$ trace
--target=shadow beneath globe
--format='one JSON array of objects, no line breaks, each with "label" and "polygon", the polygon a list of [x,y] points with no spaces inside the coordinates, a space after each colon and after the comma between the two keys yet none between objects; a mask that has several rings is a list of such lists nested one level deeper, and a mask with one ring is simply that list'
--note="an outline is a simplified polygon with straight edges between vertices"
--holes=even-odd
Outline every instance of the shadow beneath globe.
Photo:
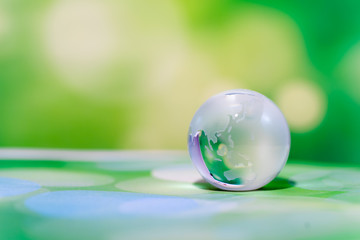
[{"label": "shadow beneath globe", "polygon": [[279,177],[277,177],[269,183],[263,187],[257,190],[266,190],[264,191],[271,190],[279,190],[294,187],[296,184],[296,182],[285,178]]},{"label": "shadow beneath globe", "polygon": [[[290,188],[295,186],[296,184],[296,182],[285,178],[280,177],[276,177],[275,179],[263,187],[259,189],[252,191],[261,191],[278,190]],[[223,191],[225,190],[218,189],[205,181],[206,180],[200,180],[194,183],[193,184],[193,185],[199,188],[204,190],[217,191]]]},{"label": "shadow beneath globe", "polygon": [[204,180],[202,179],[203,180],[199,180],[192,184],[195,186],[199,188],[200,189],[214,191],[225,191],[220,189],[219,189],[213,186]]}]

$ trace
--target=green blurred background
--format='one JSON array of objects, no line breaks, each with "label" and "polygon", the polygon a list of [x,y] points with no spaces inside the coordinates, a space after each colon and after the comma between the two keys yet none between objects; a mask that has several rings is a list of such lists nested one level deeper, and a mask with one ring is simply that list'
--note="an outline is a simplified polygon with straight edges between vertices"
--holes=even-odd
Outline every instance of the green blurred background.
[{"label": "green blurred background", "polygon": [[181,0],[52,0],[46,1],[0,0],[0,147],[70,148],[95,149],[186,149],[187,132],[190,121],[197,108],[211,95],[228,89],[247,88],[263,93],[276,102],[285,114],[292,132],[291,158],[315,161],[348,162],[360,162],[360,96],[358,92],[360,82],[360,1],[259,1],[209,0],[203,1]]}]

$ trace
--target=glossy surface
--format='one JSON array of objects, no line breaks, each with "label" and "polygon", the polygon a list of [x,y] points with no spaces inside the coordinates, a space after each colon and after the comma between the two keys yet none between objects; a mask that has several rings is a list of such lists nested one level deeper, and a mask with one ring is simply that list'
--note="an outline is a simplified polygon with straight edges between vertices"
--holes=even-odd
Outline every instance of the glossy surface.
[{"label": "glossy surface", "polygon": [[[274,181],[256,191],[240,192],[220,191],[201,179],[200,175],[193,166],[186,152],[160,151],[66,151],[17,149],[6,151],[0,150],[0,240],[62,240],[75,239],[98,240],[141,239],[158,240],[169,239],[173,240],[194,239],[214,240],[218,239],[267,240],[292,239],[312,240],[359,239],[360,233],[360,195],[359,190],[360,169],[358,164],[354,165],[313,163],[309,160],[297,161],[291,159]],[[70,176],[78,175],[88,183],[83,174],[107,176],[112,182],[95,180],[93,185],[86,184],[74,186],[66,183],[63,178],[55,177],[55,172]],[[41,169],[42,177],[35,177],[40,171],[34,169]],[[133,165],[129,172],[129,160]],[[32,182],[28,181],[33,174]]]},{"label": "glossy surface", "polygon": [[240,89],[223,92],[210,98],[200,107],[194,116],[190,125],[188,143],[189,153],[194,164],[205,180],[216,187],[224,190],[241,191],[252,190],[257,189],[267,184],[277,176],[287,161],[290,147],[290,135],[287,123],[283,115],[277,106],[270,100],[261,94],[253,91]]}]

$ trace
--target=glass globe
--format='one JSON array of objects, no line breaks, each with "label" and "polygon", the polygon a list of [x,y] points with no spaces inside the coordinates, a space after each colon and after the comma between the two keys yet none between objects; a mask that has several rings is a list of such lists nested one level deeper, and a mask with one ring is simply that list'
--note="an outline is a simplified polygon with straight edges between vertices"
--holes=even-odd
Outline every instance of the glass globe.
[{"label": "glass globe", "polygon": [[188,140],[188,147],[191,159],[199,172],[205,180],[214,186],[223,190],[240,191],[254,190],[262,187],[274,179],[279,173],[285,164],[287,160],[290,148],[290,132],[286,121],[283,115],[277,106],[269,99],[263,95],[254,91],[239,89],[222,92],[208,99],[198,110],[193,117],[190,126]]}]

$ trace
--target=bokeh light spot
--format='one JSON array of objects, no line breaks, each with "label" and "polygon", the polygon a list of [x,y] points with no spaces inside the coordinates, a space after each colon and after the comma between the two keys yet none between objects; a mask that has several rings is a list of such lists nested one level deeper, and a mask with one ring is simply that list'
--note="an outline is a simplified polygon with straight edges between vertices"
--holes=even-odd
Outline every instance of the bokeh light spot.
[{"label": "bokeh light spot", "polygon": [[346,86],[345,87],[350,94],[353,99],[359,103],[360,103],[360,97],[359,93],[360,87],[360,70],[359,66],[360,60],[360,43],[358,43],[348,51],[345,55],[345,56],[340,63],[336,72],[339,76],[338,75],[339,79],[343,79],[342,83]]},{"label": "bokeh light spot", "polygon": [[229,77],[240,79],[247,84],[250,88],[261,91],[272,89],[284,79],[288,78],[292,74],[303,67],[306,62],[306,59],[303,53],[304,46],[299,29],[290,17],[276,10],[256,5],[249,4],[232,19],[224,30],[222,39],[223,43],[216,47],[219,51],[216,56],[218,62],[217,67]]},{"label": "bokeh light spot", "polygon": [[291,81],[283,86],[279,91],[276,100],[280,108],[283,112],[289,124],[292,131],[297,132],[305,132],[309,131],[313,129],[319,125],[323,119],[327,108],[327,100],[323,91],[316,85],[308,81],[302,80],[294,80],[296,81]]},{"label": "bokeh light spot", "polygon": [[116,40],[117,40],[115,24],[112,23],[111,16],[108,6],[104,2],[93,0],[89,1],[79,0],[72,1],[67,0],[63,1],[58,1],[49,9],[45,19],[44,33],[45,50],[56,68],[67,77],[71,79],[70,83],[81,85],[78,87],[85,87],[90,82],[83,79],[88,80],[91,76],[102,68],[112,59],[116,46]]}]

